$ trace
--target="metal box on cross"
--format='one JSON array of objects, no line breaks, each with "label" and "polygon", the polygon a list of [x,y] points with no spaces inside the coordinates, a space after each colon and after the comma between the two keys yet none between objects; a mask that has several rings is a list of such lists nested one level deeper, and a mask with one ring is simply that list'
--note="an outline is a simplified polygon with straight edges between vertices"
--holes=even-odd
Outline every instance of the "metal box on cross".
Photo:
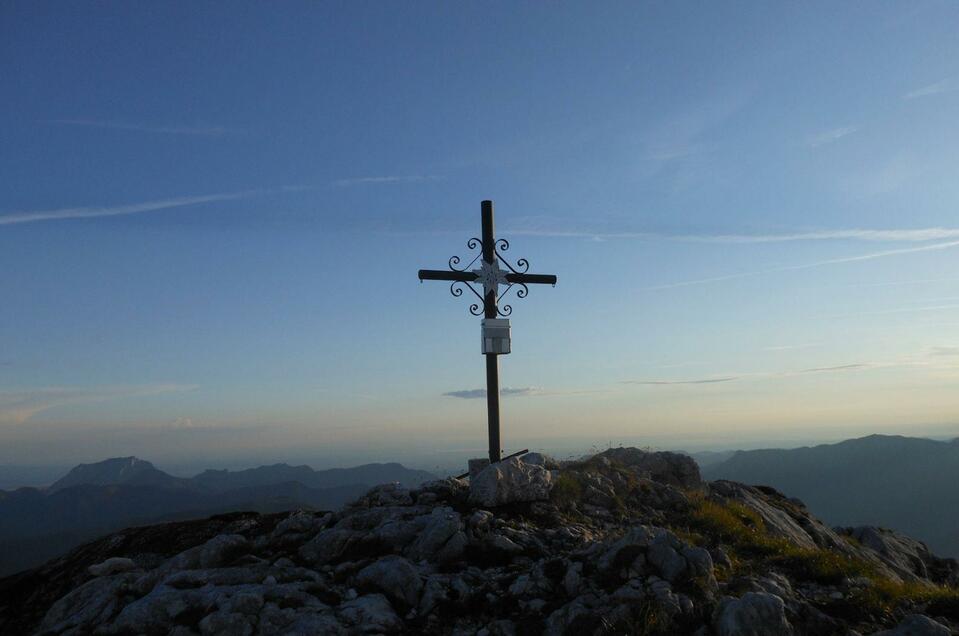
[{"label": "metal box on cross", "polygon": [[509,319],[482,319],[481,324],[482,354],[504,355],[510,353],[511,341],[511,329]]}]

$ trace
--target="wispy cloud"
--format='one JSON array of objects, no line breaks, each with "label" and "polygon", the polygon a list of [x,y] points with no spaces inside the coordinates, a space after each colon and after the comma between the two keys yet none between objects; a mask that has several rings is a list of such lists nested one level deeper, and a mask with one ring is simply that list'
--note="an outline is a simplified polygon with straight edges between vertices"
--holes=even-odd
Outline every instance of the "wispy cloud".
[{"label": "wispy cloud", "polygon": [[815,148],[832,143],[842,138],[852,134],[858,131],[860,127],[854,126],[844,126],[822,132],[809,136],[806,140],[806,145],[812,148]]},{"label": "wispy cloud", "polygon": [[732,373],[724,375],[705,378],[669,380],[662,379],[648,380],[628,380],[620,382],[620,384],[633,385],[657,386],[694,385],[708,385],[739,381],[797,377],[803,375],[821,373],[833,373],[858,370],[863,370],[887,366],[896,366],[892,364],[859,363],[817,367],[805,369],[774,372],[762,372]]},{"label": "wispy cloud", "polygon": [[806,241],[828,241],[841,240],[875,242],[921,242],[954,238],[959,238],[959,228],[928,228],[880,229],[857,228],[778,233],[749,234],[735,233],[693,234],[671,234],[652,232],[637,232],[625,231],[621,232],[573,230],[527,229],[520,228],[508,230],[510,234],[517,235],[598,239],[604,240],[621,239],[664,240],[683,242],[718,243],[768,243]]},{"label": "wispy cloud", "polygon": [[953,346],[934,346],[929,349],[929,355],[936,356],[959,356],[959,346]]},{"label": "wispy cloud", "polygon": [[[520,397],[542,394],[542,389],[535,387],[524,387],[520,388],[501,388],[500,395],[506,397]],[[453,391],[442,394],[448,397],[453,397],[465,399],[474,399],[485,398],[487,395],[486,389],[476,389]]]},{"label": "wispy cloud", "polygon": [[949,241],[928,245],[875,252],[846,257],[824,260],[803,264],[742,272],[727,275],[669,283],[644,288],[648,291],[669,289],[749,277],[773,273],[796,271],[830,265],[864,261],[887,257],[920,252],[943,250],[959,246],[959,241]]},{"label": "wispy cloud", "polygon": [[76,387],[43,387],[0,391],[0,425],[22,424],[38,413],[60,406],[100,402],[121,398],[149,396],[175,392],[189,391],[198,388],[193,385],[163,384],[154,385],[80,388]]},{"label": "wispy cloud", "polygon": [[738,380],[740,376],[728,376],[724,377],[685,380],[635,380],[623,381],[622,384],[666,386],[664,385],[696,385],[722,383]]},{"label": "wispy cloud", "polygon": [[913,253],[941,250],[959,246],[959,241],[950,241],[915,247],[881,251],[853,256],[819,261],[807,264],[794,266],[786,269],[803,269],[825,265],[870,260],[892,256]]},{"label": "wispy cloud", "polygon": [[909,92],[903,95],[903,99],[909,100],[924,97],[931,96],[948,92],[959,90],[959,78],[955,77],[949,77],[934,83]]},{"label": "wispy cloud", "polygon": [[938,278],[911,279],[892,281],[880,281],[864,283],[865,282],[850,283],[849,285],[853,287],[880,287],[893,286],[920,285],[928,283],[943,282],[953,282],[957,280],[957,277],[942,277]]},{"label": "wispy cloud", "polygon": [[681,163],[692,158],[708,153],[712,148],[705,139],[706,133],[725,121],[743,108],[750,98],[749,92],[731,92],[723,94],[709,95],[684,109],[672,113],[667,117],[646,127],[638,139],[638,167],[640,174],[649,177],[656,176],[666,166]]},{"label": "wispy cloud", "polygon": [[49,210],[29,211],[17,211],[0,216],[0,225],[7,225],[69,219],[79,219],[130,215],[210,203],[244,199],[263,194],[292,190],[298,188],[282,188],[273,190],[249,190],[236,192],[172,198],[138,203],[110,206],[61,208]]},{"label": "wispy cloud", "polygon": [[902,307],[880,310],[858,312],[834,316],[832,318],[844,318],[855,317],[904,313],[916,313],[959,309],[959,304],[952,303],[950,304],[942,304],[913,307]]},{"label": "wispy cloud", "polygon": [[392,175],[388,176],[370,176],[340,179],[332,182],[332,185],[340,187],[363,185],[392,184],[424,182],[441,180],[442,177],[435,175]]},{"label": "wispy cloud", "polygon": [[863,369],[869,367],[870,365],[859,363],[853,363],[855,364],[850,364],[804,369],[798,372],[802,374],[817,373],[823,373],[854,370]]},{"label": "wispy cloud", "polygon": [[181,135],[210,136],[220,136],[232,134],[236,134],[241,131],[219,126],[199,125],[195,126],[175,125],[156,125],[124,122],[80,119],[57,119],[46,121],[51,124],[119,130],[151,133]]},{"label": "wispy cloud", "polygon": [[707,151],[707,147],[702,144],[697,144],[686,141],[679,141],[673,144],[650,145],[639,158],[642,162],[664,163],[686,158],[700,154],[702,154]]},{"label": "wispy cloud", "polygon": [[794,344],[782,345],[768,346],[763,348],[764,351],[769,351],[773,352],[778,351],[788,351],[812,348],[820,346],[818,343],[802,343],[800,344]]},{"label": "wispy cloud", "polygon": [[[539,397],[552,396],[566,396],[607,393],[607,390],[597,389],[567,390],[552,390],[539,387],[521,387],[517,388],[504,388],[500,389],[500,395],[504,397],[524,397],[535,396]],[[485,398],[487,394],[485,389],[480,388],[474,389],[445,392],[442,396],[466,399],[476,399]]]},{"label": "wispy cloud", "polygon": [[195,424],[193,419],[189,417],[182,416],[176,418],[168,424],[168,427],[172,429],[191,429],[195,427]]}]

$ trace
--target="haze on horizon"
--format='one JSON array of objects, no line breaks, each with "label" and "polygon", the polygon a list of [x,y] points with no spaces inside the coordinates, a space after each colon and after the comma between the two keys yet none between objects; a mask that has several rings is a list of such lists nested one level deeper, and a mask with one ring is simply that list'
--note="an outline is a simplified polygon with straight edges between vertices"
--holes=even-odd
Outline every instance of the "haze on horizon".
[{"label": "haze on horizon", "polygon": [[476,319],[440,285],[418,285],[417,268],[440,268],[478,232],[480,200],[495,200],[498,232],[535,270],[557,273],[560,284],[513,303],[513,353],[502,360],[504,445],[562,449],[621,441],[690,450],[833,440],[875,433],[959,436],[959,180],[955,179],[959,144],[959,5],[953,3],[791,4],[415,4],[65,5],[7,2],[0,12],[0,369],[0,464],[71,464],[130,454],[168,465],[217,466],[283,461],[326,465],[411,458],[429,469],[429,457],[485,451],[485,400],[472,398],[485,382]]}]

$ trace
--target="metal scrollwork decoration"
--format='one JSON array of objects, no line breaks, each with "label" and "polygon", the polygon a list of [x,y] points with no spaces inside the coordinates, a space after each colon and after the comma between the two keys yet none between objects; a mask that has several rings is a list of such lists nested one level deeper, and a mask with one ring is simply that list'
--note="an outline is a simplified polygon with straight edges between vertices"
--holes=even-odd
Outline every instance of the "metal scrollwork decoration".
[{"label": "metal scrollwork decoration", "polygon": [[497,239],[494,232],[492,202],[484,201],[482,207],[482,234],[469,239],[465,245],[474,254],[456,255],[449,257],[447,270],[419,269],[418,276],[420,281],[427,280],[445,281],[450,285],[450,293],[456,298],[463,297],[467,287],[473,297],[466,296],[470,302],[469,308],[471,315],[492,318],[510,316],[513,308],[509,294],[512,289],[517,299],[525,299],[529,293],[529,286],[535,284],[550,284],[555,286],[557,279],[555,275],[530,273],[530,263],[526,258],[506,259],[511,247],[509,240],[502,238]]},{"label": "metal scrollwork decoration", "polygon": [[[518,259],[515,264],[510,263],[501,253],[510,250],[510,242],[501,238],[495,241],[493,252],[495,257],[492,265],[498,272],[500,262],[508,270],[508,274],[522,275],[528,273],[530,266],[528,260],[524,258]],[[481,239],[473,237],[466,244],[469,250],[478,250],[472,259],[465,265],[460,266],[464,259],[457,255],[450,257],[447,263],[451,272],[466,273],[479,270],[470,269],[482,258],[484,245]],[[516,297],[520,299],[526,298],[529,293],[529,288],[525,282],[509,282],[505,280],[499,284],[506,286],[496,297],[496,314],[503,317],[507,317],[511,315],[513,309],[510,304],[499,304],[515,285],[516,289]],[[464,294],[464,287],[469,289],[479,302],[471,303],[469,307],[470,313],[475,316],[480,316],[485,313],[486,299],[470,282],[457,280],[452,282],[450,286],[450,292],[453,296],[459,298]]]},{"label": "metal scrollwork decoration", "polygon": [[[513,274],[524,274],[528,272],[530,266],[528,260],[524,258],[518,259],[515,267],[500,253],[510,250],[510,245],[508,240],[500,238],[495,242],[495,255],[499,262],[503,263]],[[498,304],[514,285],[518,287],[516,294],[516,298],[523,299],[529,294],[529,287],[524,283],[521,282],[517,283],[510,283],[502,293],[498,296],[497,300]],[[497,307],[498,314],[504,317],[509,316],[512,312],[512,307],[508,303]]]},{"label": "metal scrollwork decoration", "polygon": [[480,303],[472,303],[469,308],[471,314],[475,316],[483,315],[484,312],[485,302],[484,298],[478,293],[474,287],[467,282],[459,281],[455,281],[451,283],[450,288],[451,295],[458,298],[462,296],[464,292],[462,286],[466,287],[479,299]]},{"label": "metal scrollwork decoration", "polygon": [[473,237],[467,243],[468,250],[474,250],[478,247],[479,251],[467,265],[461,268],[458,266],[461,261],[460,257],[457,254],[451,257],[448,262],[449,267],[451,271],[464,272],[468,270],[482,255],[482,242],[480,239]]}]

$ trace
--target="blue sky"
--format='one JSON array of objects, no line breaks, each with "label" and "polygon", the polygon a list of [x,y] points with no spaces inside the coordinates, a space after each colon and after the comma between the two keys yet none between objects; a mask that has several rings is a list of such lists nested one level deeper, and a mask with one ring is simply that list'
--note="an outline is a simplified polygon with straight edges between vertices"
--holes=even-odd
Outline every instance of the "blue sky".
[{"label": "blue sky", "polygon": [[569,447],[619,441],[690,447],[748,444],[758,440],[835,438],[869,432],[956,434],[959,370],[959,178],[959,39],[959,6],[953,3],[732,3],[400,4],[348,3],[261,5],[5,3],[0,11],[0,385],[0,462],[93,460],[117,453],[199,464],[298,459],[317,465],[484,449],[485,401],[446,396],[484,386],[477,320],[439,283],[418,284],[416,269],[441,266],[479,231],[479,202],[496,201],[498,232],[538,271],[558,274],[558,287],[534,288],[513,314],[513,354],[502,360],[505,446]]}]

